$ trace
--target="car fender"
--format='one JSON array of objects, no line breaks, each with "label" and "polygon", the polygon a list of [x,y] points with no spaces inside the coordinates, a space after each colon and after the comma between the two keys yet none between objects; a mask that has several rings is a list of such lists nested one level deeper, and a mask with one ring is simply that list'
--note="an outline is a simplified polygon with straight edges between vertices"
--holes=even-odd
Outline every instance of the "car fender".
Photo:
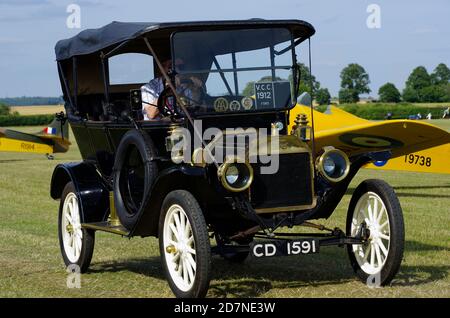
[{"label": "car fender", "polygon": [[69,182],[73,182],[80,205],[80,215],[82,223],[88,223],[104,221],[108,214],[109,210],[109,192],[107,187],[97,171],[94,165],[86,162],[79,162],[77,163],[66,163],[57,165],[54,170],[51,181],[50,192],[50,196],[56,200],[61,198],[62,192],[65,186]]}]

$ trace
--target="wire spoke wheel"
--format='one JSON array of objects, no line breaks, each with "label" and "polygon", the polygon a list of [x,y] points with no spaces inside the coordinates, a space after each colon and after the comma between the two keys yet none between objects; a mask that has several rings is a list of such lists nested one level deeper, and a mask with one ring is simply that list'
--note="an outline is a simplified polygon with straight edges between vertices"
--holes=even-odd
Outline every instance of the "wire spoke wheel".
[{"label": "wire spoke wheel", "polygon": [[195,242],[190,223],[182,207],[178,205],[172,205],[169,209],[166,215],[166,219],[164,225],[164,235],[165,257],[168,269],[177,287],[181,290],[186,292],[191,289],[195,281],[196,269],[196,257]]},{"label": "wire spoke wheel", "polygon": [[63,241],[64,249],[66,253],[68,259],[73,263],[77,262],[81,254],[83,233],[81,227],[79,212],[79,208],[78,201],[77,197],[75,193],[69,193],[66,197],[64,201],[63,208],[63,214],[61,227],[63,232]]},{"label": "wire spoke wheel", "polygon": [[368,282],[369,278],[375,277],[375,281],[382,286],[390,283],[398,271],[403,257],[404,241],[404,224],[402,210],[397,197],[394,191],[386,182],[379,180],[365,180],[354,191],[350,204],[347,217],[347,234],[353,237],[357,236],[361,231],[361,227],[365,226],[370,233],[364,243],[360,244],[347,245],[347,248],[351,264],[355,272],[363,281]]},{"label": "wire spoke wheel", "polygon": [[66,183],[66,185],[62,193],[59,211],[59,220],[58,233],[61,253],[65,264],[67,266],[74,264],[79,266],[80,272],[85,272],[88,268],[92,258],[95,240],[95,232],[90,230],[83,229],[81,225],[82,221],[81,214],[82,216],[81,206],[78,195],[72,182]]},{"label": "wire spoke wheel", "polygon": [[390,244],[390,231],[389,220],[386,208],[380,197],[375,192],[367,192],[357,202],[352,222],[351,235],[354,236],[358,233],[362,224],[365,223],[370,232],[370,236],[365,244],[352,246],[357,262],[364,272],[372,275],[378,273],[385,264],[389,252]]},{"label": "wire spoke wheel", "polygon": [[208,232],[205,220],[201,209],[198,203],[192,194],[184,190],[176,190],[169,193],[166,197],[162,206],[159,227],[159,239],[160,251],[162,258],[162,263],[169,285],[176,296],[182,298],[196,298],[205,296],[209,287],[211,267],[211,250]]}]

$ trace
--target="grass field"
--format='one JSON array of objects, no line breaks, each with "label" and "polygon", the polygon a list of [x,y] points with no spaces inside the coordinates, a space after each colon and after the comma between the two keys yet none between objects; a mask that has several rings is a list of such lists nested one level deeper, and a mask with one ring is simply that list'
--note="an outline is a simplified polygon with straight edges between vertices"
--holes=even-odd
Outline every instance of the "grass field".
[{"label": "grass field", "polygon": [[432,107],[437,107],[445,109],[445,108],[450,106],[450,103],[448,102],[443,102],[439,103],[414,103],[415,105],[420,106],[434,108]]},{"label": "grass field", "polygon": [[[410,103],[413,105],[419,107],[436,108],[440,108],[444,109],[450,106],[450,102],[439,102],[431,103],[427,102],[429,103]],[[403,103],[396,104],[394,103],[368,102],[362,101],[357,103],[359,105],[363,105],[361,106],[367,105],[374,104],[372,103],[377,103],[385,105],[398,105]],[[339,101],[336,99],[332,99],[331,102],[335,104],[339,104]],[[341,106],[346,105],[350,105],[348,104],[341,104]]]},{"label": "grass field", "polygon": [[[0,187],[0,297],[173,297],[162,273],[156,238],[134,238],[130,240],[109,234],[97,233],[95,250],[90,272],[81,276],[81,289],[67,289],[66,284],[67,275],[60,255],[57,234],[57,217],[58,203],[49,197],[49,187],[51,174],[55,165],[63,162],[80,160],[78,149],[75,144],[67,154],[56,154],[56,160],[50,161],[40,155],[0,153],[1,176]],[[241,265],[233,265],[217,257],[213,258],[213,278],[208,297],[422,297],[450,297],[450,175],[438,175],[384,171],[361,170],[350,186],[349,193],[365,178],[382,178],[394,186],[402,204],[406,226],[406,242],[404,258],[400,271],[390,287],[371,289],[356,279],[350,267],[345,249],[337,247],[324,247],[319,255],[313,256],[278,258],[267,260],[247,261]],[[346,210],[351,196],[347,194],[331,218],[323,224],[344,228]],[[434,121],[432,122],[450,130],[450,121]],[[37,127],[28,127],[26,131],[35,131]]]},{"label": "grass field", "polygon": [[41,106],[12,106],[11,108],[11,112],[17,112],[21,115],[33,115],[52,114],[57,113],[65,110],[63,105],[43,105]]}]

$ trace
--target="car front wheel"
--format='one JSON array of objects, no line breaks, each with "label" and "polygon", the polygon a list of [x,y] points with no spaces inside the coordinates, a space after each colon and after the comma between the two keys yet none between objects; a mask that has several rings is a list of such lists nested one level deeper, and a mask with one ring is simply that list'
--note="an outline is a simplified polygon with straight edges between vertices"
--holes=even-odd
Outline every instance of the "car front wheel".
[{"label": "car front wheel", "polygon": [[190,192],[182,190],[177,190],[169,193],[164,200],[162,207],[159,226],[159,239],[160,251],[163,266],[169,285],[177,298],[197,298],[205,296],[209,287],[211,267],[211,250],[206,223],[200,207],[197,201]]},{"label": "car front wheel", "polygon": [[379,180],[364,180],[356,189],[352,197],[349,208],[347,218],[347,231],[348,235],[355,236],[359,233],[362,227],[368,228],[368,236],[366,241],[362,244],[348,245],[348,253],[352,267],[361,280],[369,284],[374,284],[382,286],[389,284],[392,280],[398,271],[403,257],[404,243],[404,224],[401,206],[397,197],[393,189],[386,182]]}]

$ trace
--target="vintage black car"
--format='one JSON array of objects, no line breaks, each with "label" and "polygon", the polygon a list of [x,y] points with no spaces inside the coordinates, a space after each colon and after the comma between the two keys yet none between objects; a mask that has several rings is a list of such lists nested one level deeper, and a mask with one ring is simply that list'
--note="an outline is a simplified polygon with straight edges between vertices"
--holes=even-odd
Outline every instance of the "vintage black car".
[{"label": "vintage black car", "polygon": [[[51,183],[51,198],[60,199],[59,220],[59,237],[62,256],[66,265],[78,265],[82,273],[87,271],[93,254],[95,231],[104,231],[127,237],[158,236],[163,267],[172,290],[177,297],[202,297],[206,295],[210,280],[212,255],[217,254],[233,262],[243,262],[250,253],[252,258],[317,253],[321,247],[329,245],[347,246],[352,265],[359,278],[384,285],[390,283],[400,267],[403,252],[404,230],[401,206],[392,188],[381,180],[366,180],[354,191],[348,214],[346,231],[326,228],[309,220],[329,217],[345,193],[351,180],[365,163],[386,158],[386,152],[368,152],[350,157],[331,145],[316,150],[313,129],[307,123],[313,119],[304,115],[289,123],[289,112],[297,103],[300,74],[297,60],[303,53],[307,57],[309,39],[316,32],[309,23],[298,20],[252,20],[166,23],[112,23],[100,29],[84,31],[72,38],[58,42],[55,50],[67,117],[83,158],[82,162],[60,164],[55,168]],[[130,54],[144,56],[147,64],[136,69],[154,68],[143,82],[119,83],[112,79],[113,60]],[[162,83],[154,107],[159,115],[144,121],[146,101],[142,94],[144,84],[154,77]],[[305,226],[327,232],[306,234],[292,230],[282,233],[279,228]],[[119,78],[137,70],[119,62]],[[172,66],[167,69],[163,66],[168,60]],[[294,124],[292,131],[288,131],[289,124]]]}]

